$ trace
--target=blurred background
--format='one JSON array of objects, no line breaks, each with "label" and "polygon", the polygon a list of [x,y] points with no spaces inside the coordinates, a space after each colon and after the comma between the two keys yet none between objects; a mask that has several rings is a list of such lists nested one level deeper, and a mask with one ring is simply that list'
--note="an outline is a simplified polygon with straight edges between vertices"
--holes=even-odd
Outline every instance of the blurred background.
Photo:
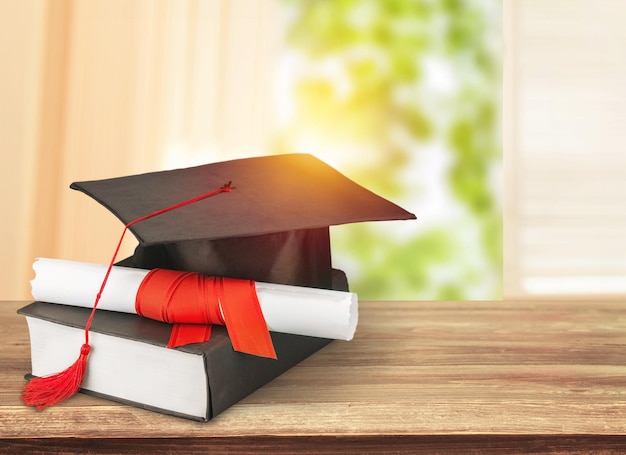
[{"label": "blurred background", "polygon": [[[501,211],[498,188],[501,159],[499,124],[501,6],[496,0],[440,1],[415,0],[363,1],[357,0],[293,1],[287,0],[85,1],[1,0],[3,79],[2,115],[3,199],[10,222],[3,224],[3,298],[28,298],[31,261],[39,256],[107,263],[123,226],[95,202],[67,188],[72,181],[104,178],[264,154],[302,152],[314,154],[351,178],[418,215],[416,222],[372,223],[332,228],[333,263],[347,272],[353,289],[364,299],[431,299],[496,298],[501,294]],[[131,253],[135,243],[129,240],[125,253]]]},{"label": "blurred background", "polygon": [[[345,270],[360,299],[473,299],[626,294],[626,198],[626,155],[623,151],[626,61],[621,60],[626,39],[620,18],[626,17],[626,2],[571,0],[329,0],[307,1],[283,0],[0,0],[0,109],[1,199],[3,212],[0,299],[28,299],[32,260],[39,256],[107,263],[121,231],[120,222],[90,199],[67,188],[72,181],[96,179],[274,153],[310,152],[360,183],[418,215],[418,221],[332,227],[333,265]],[[130,255],[135,243],[129,238],[123,248]]]},{"label": "blurred background", "polygon": [[499,131],[501,80],[501,6],[498,0],[468,0],[460,1],[400,0],[382,1],[338,0],[314,2],[286,1],[285,46],[278,60],[278,125],[274,150],[283,151],[293,150],[314,153],[373,190],[399,203],[417,215],[417,223],[370,223],[333,229],[333,245],[337,264],[347,272],[354,289],[365,299],[489,299],[501,296],[502,225],[500,196],[501,144]]}]

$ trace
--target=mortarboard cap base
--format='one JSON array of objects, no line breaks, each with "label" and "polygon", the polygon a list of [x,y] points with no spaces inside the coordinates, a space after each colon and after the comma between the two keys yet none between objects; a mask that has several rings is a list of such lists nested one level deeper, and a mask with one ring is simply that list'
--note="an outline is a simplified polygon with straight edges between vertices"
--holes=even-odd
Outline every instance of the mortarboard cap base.
[{"label": "mortarboard cap base", "polygon": [[197,240],[151,245],[139,245],[136,249],[130,265],[144,269],[161,268],[196,272],[209,275],[252,280],[264,282],[331,289],[333,285],[329,232],[329,228],[317,228],[290,231],[263,235],[209,240]]}]

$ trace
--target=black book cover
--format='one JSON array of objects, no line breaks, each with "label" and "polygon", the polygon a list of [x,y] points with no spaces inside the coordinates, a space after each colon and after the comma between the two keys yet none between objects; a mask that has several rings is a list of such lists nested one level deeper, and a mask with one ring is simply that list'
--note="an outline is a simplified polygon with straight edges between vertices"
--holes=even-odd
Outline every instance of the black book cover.
[{"label": "black book cover", "polygon": [[[192,344],[176,348],[181,351],[203,356],[205,365],[209,400],[208,411],[205,421],[214,417],[326,345],[331,341],[327,339],[270,332],[278,358],[277,360],[259,357],[234,351],[225,328],[221,326],[214,326],[211,338],[208,342]],[[156,345],[165,349],[171,332],[171,325],[134,315],[103,310],[97,310],[90,331]],[[22,315],[76,328],[84,329],[91,310],[86,308],[40,302],[34,302],[17,311]],[[159,409],[111,396],[103,396],[114,401],[118,401],[168,414],[195,419],[195,417]],[[103,397],[96,392],[82,391]]]}]

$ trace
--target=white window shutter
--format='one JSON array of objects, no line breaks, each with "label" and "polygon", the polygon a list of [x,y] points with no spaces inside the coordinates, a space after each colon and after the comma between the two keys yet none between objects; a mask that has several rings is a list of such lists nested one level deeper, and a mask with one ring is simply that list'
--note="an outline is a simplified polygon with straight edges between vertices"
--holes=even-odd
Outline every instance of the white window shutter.
[{"label": "white window shutter", "polygon": [[626,2],[611,0],[586,1],[556,0],[517,0],[505,3],[504,122],[505,190],[505,296],[514,297],[561,295],[626,295],[626,26]]}]

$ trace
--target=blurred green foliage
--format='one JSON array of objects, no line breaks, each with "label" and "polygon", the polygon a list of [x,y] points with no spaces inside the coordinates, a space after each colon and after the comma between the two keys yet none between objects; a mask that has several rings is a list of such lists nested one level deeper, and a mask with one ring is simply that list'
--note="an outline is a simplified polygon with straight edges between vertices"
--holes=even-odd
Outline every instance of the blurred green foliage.
[{"label": "blurred green foliage", "polygon": [[[502,284],[502,219],[497,184],[501,158],[499,127],[500,85],[500,0],[282,0],[290,18],[286,28],[286,41],[301,69],[293,68],[294,83],[289,87],[295,108],[292,117],[276,136],[277,152],[309,152],[323,158],[341,155],[346,143],[359,152],[344,156],[339,169],[358,182],[417,214],[418,222],[396,222],[400,227],[381,222],[333,228],[333,253],[338,266],[347,269],[352,288],[364,299],[479,299],[500,298]],[[414,173],[415,169],[430,169],[434,149],[442,156],[435,161],[446,163],[436,191],[428,187],[428,172]],[[430,217],[421,210],[433,193],[448,195],[439,215]],[[325,150],[303,150],[301,137],[315,137]]]}]

